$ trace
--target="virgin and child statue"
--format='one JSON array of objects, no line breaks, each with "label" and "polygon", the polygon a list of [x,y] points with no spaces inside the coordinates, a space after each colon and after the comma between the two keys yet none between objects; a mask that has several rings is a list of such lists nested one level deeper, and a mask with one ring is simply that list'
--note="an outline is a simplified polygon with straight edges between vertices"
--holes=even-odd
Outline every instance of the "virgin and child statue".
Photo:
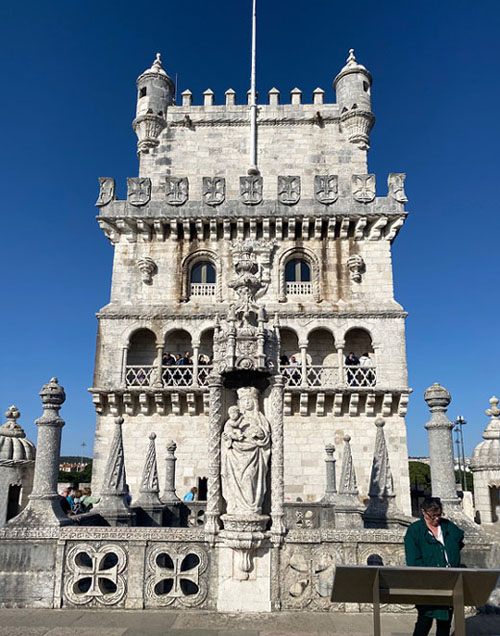
[{"label": "virgin and child statue", "polygon": [[261,515],[263,502],[266,490],[266,479],[271,449],[271,435],[269,423],[259,408],[258,390],[253,387],[244,387],[237,390],[237,406],[231,406],[228,410],[229,418],[224,426],[221,443],[221,456],[222,495],[227,503],[227,515]]}]

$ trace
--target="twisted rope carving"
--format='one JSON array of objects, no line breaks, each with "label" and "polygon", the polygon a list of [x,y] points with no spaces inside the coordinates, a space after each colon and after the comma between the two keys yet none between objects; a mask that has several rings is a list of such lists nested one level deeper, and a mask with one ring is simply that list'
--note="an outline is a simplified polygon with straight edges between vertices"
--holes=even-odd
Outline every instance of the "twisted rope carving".
[{"label": "twisted rope carving", "polygon": [[209,473],[207,487],[207,492],[206,527],[207,533],[214,535],[218,531],[217,518],[220,512],[220,499],[221,491],[219,475],[220,475],[221,455],[220,441],[222,418],[222,386],[219,378],[210,382],[210,410],[209,433],[208,447],[209,459]]}]

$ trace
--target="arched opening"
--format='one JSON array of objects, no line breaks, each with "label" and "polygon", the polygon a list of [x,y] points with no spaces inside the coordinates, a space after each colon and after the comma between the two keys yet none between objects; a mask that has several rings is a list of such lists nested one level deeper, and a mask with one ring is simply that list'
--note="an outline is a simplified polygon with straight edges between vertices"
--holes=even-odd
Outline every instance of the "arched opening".
[{"label": "arched opening", "polygon": [[214,296],[216,287],[216,272],[215,267],[210,261],[198,261],[192,267],[190,273],[190,296],[202,297],[207,296]]},{"label": "arched opening", "polygon": [[298,336],[292,329],[286,328],[280,328],[280,370],[285,380],[286,386],[300,386],[302,382],[301,356],[298,341]]},{"label": "arched opening", "polygon": [[21,485],[10,484],[9,486],[7,504],[7,512],[6,521],[10,520],[19,514],[20,510]]},{"label": "arched opening", "polygon": [[324,388],[329,387],[335,387],[338,383],[338,358],[333,335],[329,330],[322,328],[317,328],[310,333],[308,339],[308,361],[307,378],[309,386],[315,386]]},{"label": "arched opening", "polygon": [[154,333],[148,329],[141,329],[134,332],[130,338],[127,355],[126,376],[126,382],[127,386],[151,386],[155,367],[156,347],[156,337]]},{"label": "arched opening", "polygon": [[376,369],[373,346],[371,337],[367,330],[360,328],[353,328],[348,331],[345,336],[345,378],[348,386],[357,387],[372,387],[376,385]]},{"label": "arched opening", "polygon": [[191,335],[183,329],[179,329],[168,332],[165,339],[162,369],[162,375],[163,381],[166,386],[191,386],[193,383],[193,373],[192,344]]},{"label": "arched opening", "polygon": [[500,489],[496,486],[490,486],[489,489],[490,500],[491,512],[491,517],[492,523],[498,522],[500,511]]},{"label": "arched opening", "polygon": [[311,269],[309,264],[306,260],[299,258],[292,258],[285,264],[285,282],[287,295],[305,295],[312,294]]}]

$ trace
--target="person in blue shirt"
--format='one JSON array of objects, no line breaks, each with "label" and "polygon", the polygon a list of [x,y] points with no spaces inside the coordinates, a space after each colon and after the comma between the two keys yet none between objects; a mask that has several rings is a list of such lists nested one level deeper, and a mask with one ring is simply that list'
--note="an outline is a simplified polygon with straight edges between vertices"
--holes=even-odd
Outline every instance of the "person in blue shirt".
[{"label": "person in blue shirt", "polygon": [[194,501],[197,493],[197,489],[198,488],[194,487],[190,489],[190,491],[184,495],[183,500],[188,502],[190,501]]}]

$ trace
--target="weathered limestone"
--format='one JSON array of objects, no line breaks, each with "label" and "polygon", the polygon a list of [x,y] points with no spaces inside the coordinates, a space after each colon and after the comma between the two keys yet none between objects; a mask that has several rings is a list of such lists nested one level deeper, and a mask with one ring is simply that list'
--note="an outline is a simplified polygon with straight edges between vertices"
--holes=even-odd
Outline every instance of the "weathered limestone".
[{"label": "weathered limestone", "polygon": [[153,525],[162,525],[164,506],[159,497],[159,484],[155,443],[156,435],[153,431],[149,436],[149,442],[145,460],[141,484],[139,491],[139,497],[133,503],[135,508],[139,507],[141,511],[136,511],[138,518],[137,522],[145,525],[149,522]]},{"label": "weathered limestone", "polygon": [[327,456],[325,460],[326,472],[326,485],[325,494],[322,500],[323,503],[333,504],[337,495],[336,480],[336,460],[334,456],[335,450],[335,446],[332,444],[327,444],[325,447],[326,454]]},{"label": "weathered limestone", "polygon": [[176,493],[175,487],[176,459],[175,453],[177,446],[175,442],[172,439],[167,446],[167,454],[165,458],[166,471],[165,472],[165,486],[161,498],[161,500],[164,504],[171,505],[177,504],[180,500]]},{"label": "weathered limestone", "polygon": [[500,488],[500,409],[498,408],[499,400],[495,395],[489,400],[491,407],[484,412],[491,418],[482,436],[484,440],[474,448],[470,467],[473,473],[474,481],[474,498],[477,520],[482,524],[490,524],[498,522],[500,514],[499,496]]},{"label": "weathered limestone", "polygon": [[350,435],[345,435],[343,439],[344,444],[342,464],[339,482],[338,493],[335,502],[335,517],[336,527],[341,528],[363,528],[363,523],[362,516],[364,509],[360,502],[355,469],[353,461],[351,447],[350,443],[351,439]]},{"label": "weathered limestone", "polygon": [[28,504],[28,497],[32,489],[36,449],[33,443],[27,439],[24,431],[18,423],[20,413],[16,406],[10,406],[5,415],[8,421],[0,427],[0,526],[4,525],[8,520],[16,516]]},{"label": "weathered limestone", "polygon": [[62,510],[59,496],[57,492],[57,486],[62,428],[65,424],[64,420],[59,416],[59,411],[66,398],[63,387],[58,384],[57,378],[51,378],[50,382],[43,386],[39,394],[41,398],[44,414],[34,422],[38,427],[37,450],[32,493],[29,498],[29,503],[22,513],[8,523],[12,525],[50,526],[66,525],[71,522]]}]

